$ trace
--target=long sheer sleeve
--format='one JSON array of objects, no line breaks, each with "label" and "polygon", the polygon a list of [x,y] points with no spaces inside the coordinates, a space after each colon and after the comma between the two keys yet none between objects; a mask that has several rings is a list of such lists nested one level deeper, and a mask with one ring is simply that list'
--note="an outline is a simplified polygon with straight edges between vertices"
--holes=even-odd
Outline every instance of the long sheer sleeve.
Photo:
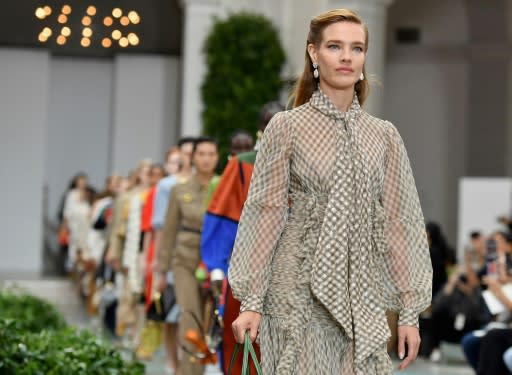
[{"label": "long sheer sleeve", "polygon": [[395,127],[390,122],[387,131],[388,148],[386,157],[384,182],[381,197],[381,201],[385,216],[384,238],[386,245],[387,251],[384,255],[385,263],[385,286],[387,293],[389,308],[399,313],[399,325],[418,326],[418,319],[419,313],[428,307],[431,301],[432,277],[432,269],[423,215],[414,179],[405,147],[403,141]]},{"label": "long sheer sleeve", "polygon": [[241,311],[251,310],[262,313],[264,299],[269,283],[270,267],[273,254],[287,219],[291,148],[292,138],[287,115],[284,111],[274,116],[265,131],[256,160],[248,197],[244,206],[238,229],[229,269],[229,281],[235,298],[241,301]]}]

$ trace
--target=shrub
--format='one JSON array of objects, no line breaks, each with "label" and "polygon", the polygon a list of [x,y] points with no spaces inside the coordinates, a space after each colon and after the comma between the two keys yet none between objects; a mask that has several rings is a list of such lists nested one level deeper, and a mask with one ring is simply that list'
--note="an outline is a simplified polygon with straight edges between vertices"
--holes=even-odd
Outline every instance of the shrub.
[{"label": "shrub", "polygon": [[215,138],[219,141],[222,163],[226,160],[231,132],[237,129],[244,129],[255,135],[258,124],[258,113],[263,104],[272,100],[277,100],[282,84],[280,73],[285,60],[285,55],[275,28],[269,20],[260,15],[246,13],[232,14],[225,20],[216,20],[211,33],[205,43],[205,49],[208,70],[202,88],[202,97],[205,108],[203,113],[204,133]]},{"label": "shrub", "polygon": [[110,345],[104,342],[88,331],[81,331],[67,326],[62,315],[50,304],[32,296],[0,292],[0,374],[11,375],[58,375],[62,374],[119,375],[139,375],[144,374],[144,366],[136,362],[124,362],[121,354]]}]

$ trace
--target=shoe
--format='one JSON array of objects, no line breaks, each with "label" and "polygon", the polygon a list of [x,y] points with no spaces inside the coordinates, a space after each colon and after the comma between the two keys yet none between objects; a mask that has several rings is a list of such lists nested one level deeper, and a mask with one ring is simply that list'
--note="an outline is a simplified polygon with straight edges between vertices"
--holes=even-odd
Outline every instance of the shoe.
[{"label": "shoe", "polygon": [[442,358],[442,354],[440,350],[441,349],[435,348],[431,353],[429,358],[431,362],[438,363],[440,362]]}]

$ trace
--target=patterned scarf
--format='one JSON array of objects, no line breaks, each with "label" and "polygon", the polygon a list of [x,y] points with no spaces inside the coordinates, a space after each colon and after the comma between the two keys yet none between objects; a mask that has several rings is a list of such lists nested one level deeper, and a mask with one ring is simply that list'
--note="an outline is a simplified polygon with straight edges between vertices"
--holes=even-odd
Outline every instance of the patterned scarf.
[{"label": "patterned scarf", "polygon": [[363,295],[376,287],[370,282],[371,276],[368,271],[368,264],[372,255],[373,199],[369,189],[369,175],[368,166],[358,141],[358,127],[357,120],[362,113],[356,94],[348,112],[344,113],[338,110],[322,92],[316,91],[310,104],[333,119],[336,125],[336,160],[332,175],[333,184],[329,196],[311,273],[311,290],[343,328],[346,334],[354,343],[354,361],[356,366],[361,365],[366,358],[377,351],[386,342],[389,332],[388,327],[370,311],[363,306]]}]

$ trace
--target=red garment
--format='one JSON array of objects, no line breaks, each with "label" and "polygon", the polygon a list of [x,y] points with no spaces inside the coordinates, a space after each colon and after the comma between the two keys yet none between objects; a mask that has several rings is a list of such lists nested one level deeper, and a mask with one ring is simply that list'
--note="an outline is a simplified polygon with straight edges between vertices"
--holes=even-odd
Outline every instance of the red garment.
[{"label": "red garment", "polygon": [[145,201],[143,204],[141,215],[141,231],[144,232],[152,231],[152,221],[154,205],[154,201],[156,192],[156,186],[149,190],[145,196]]},{"label": "red garment", "polygon": [[[152,302],[153,280],[153,273],[152,266],[155,256],[155,243],[154,236],[152,236],[146,256],[145,285],[145,307],[147,312]],[[156,192],[156,185],[147,192],[142,210],[141,217],[141,231],[146,233],[146,235],[152,232],[152,221],[154,205],[154,200]]]}]

